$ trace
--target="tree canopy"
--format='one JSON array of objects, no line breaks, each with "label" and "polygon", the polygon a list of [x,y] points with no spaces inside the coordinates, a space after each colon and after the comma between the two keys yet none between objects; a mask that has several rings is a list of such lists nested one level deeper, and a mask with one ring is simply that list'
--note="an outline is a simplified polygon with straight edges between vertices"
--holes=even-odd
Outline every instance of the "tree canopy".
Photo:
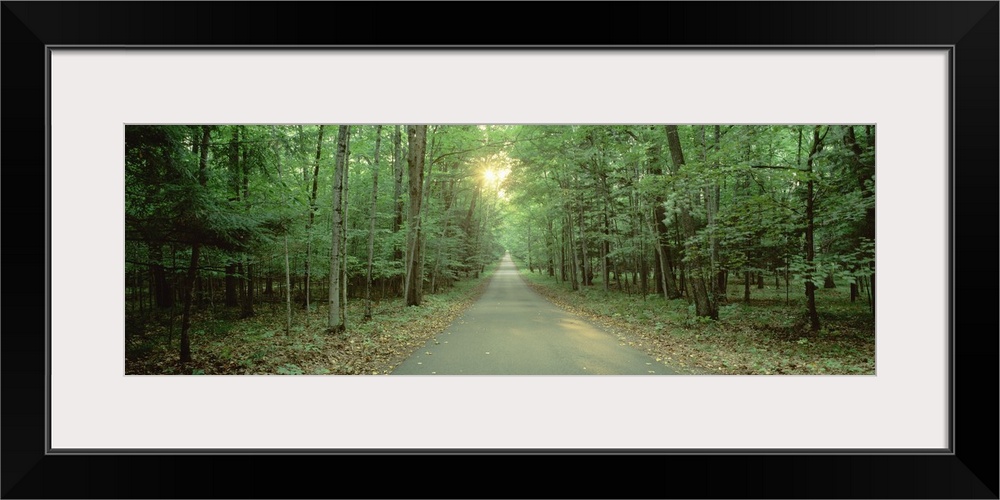
[{"label": "tree canopy", "polygon": [[[232,310],[247,319],[263,304],[287,305],[286,335],[293,329],[292,310],[325,309],[315,320],[349,336],[353,325],[372,317],[371,301],[398,298],[419,307],[425,294],[438,294],[465,278],[477,277],[506,250],[528,266],[575,290],[595,288],[638,298],[688,302],[695,316],[718,321],[720,308],[737,299],[749,305],[767,280],[785,292],[784,303],[799,310],[812,331],[820,330],[824,303],[816,290],[849,286],[851,302],[865,303],[874,317],[875,277],[875,125],[349,125],[128,125],[125,132],[126,337],[139,334],[152,316],[182,309],[181,357],[184,361],[192,316],[202,310]],[[363,317],[348,317],[344,306],[357,300],[366,303]]]}]

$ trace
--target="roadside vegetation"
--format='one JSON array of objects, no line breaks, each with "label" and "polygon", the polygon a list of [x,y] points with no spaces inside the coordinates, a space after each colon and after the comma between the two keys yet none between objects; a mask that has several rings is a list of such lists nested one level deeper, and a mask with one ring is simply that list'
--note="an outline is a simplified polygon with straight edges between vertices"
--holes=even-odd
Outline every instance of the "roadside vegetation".
[{"label": "roadside vegetation", "polygon": [[[239,319],[237,314],[223,310],[218,312],[204,311],[195,316],[194,323],[199,327],[192,329],[192,362],[180,363],[176,355],[178,338],[176,332],[171,334],[170,317],[160,316],[142,336],[133,337],[126,349],[126,374],[251,375],[282,374],[295,375],[362,374],[387,375],[414,351],[443,330],[482,294],[496,269],[493,263],[479,279],[462,280],[447,292],[425,296],[421,307],[405,306],[402,298],[387,299],[374,304],[373,319],[350,325],[350,333],[331,334],[327,331],[323,309],[314,310],[308,319],[304,310],[296,309],[293,317],[294,325],[289,335],[284,335],[285,311],[281,308],[261,308],[253,318]],[[361,318],[363,302],[352,302],[347,305],[348,317]],[[179,323],[179,318],[174,318],[174,329]]]},{"label": "roadside vegetation", "polygon": [[867,304],[850,301],[849,291],[837,288],[816,290],[824,305],[820,312],[823,327],[817,332],[811,332],[802,299],[790,298],[787,306],[783,289],[766,288],[757,290],[749,305],[742,302],[742,297],[730,294],[727,304],[720,307],[720,318],[716,321],[696,316],[693,305],[684,300],[664,301],[661,296],[651,295],[644,299],[614,291],[604,292],[599,285],[574,291],[566,284],[560,284],[556,278],[529,272],[523,262],[517,262],[520,274],[534,290],[565,309],[582,315],[616,334],[624,343],[644,351],[666,365],[688,374],[830,374],[875,375],[875,334]]}]

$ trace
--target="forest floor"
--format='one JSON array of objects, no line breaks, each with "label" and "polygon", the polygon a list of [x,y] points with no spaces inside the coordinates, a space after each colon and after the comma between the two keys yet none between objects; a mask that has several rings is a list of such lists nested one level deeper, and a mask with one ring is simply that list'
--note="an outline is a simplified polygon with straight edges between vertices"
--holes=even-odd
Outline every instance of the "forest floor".
[{"label": "forest floor", "polygon": [[349,300],[347,307],[348,329],[346,333],[331,334],[326,332],[326,303],[314,304],[306,325],[307,316],[303,306],[293,307],[292,327],[289,335],[285,334],[286,304],[258,305],[255,316],[245,319],[237,319],[238,311],[199,311],[192,316],[191,337],[192,362],[179,363],[179,316],[175,317],[171,335],[169,318],[148,324],[143,335],[132,335],[126,345],[125,374],[259,375],[270,374],[388,374],[414,351],[449,325],[484,292],[496,267],[494,263],[477,279],[458,280],[449,290],[436,294],[425,294],[420,307],[405,307],[402,299],[387,299],[373,304],[373,320],[363,322],[363,299]]},{"label": "forest floor", "polygon": [[[875,375],[875,332],[873,316],[864,300],[851,303],[847,286],[816,290],[821,329],[811,333],[805,313],[804,299],[792,298],[787,306],[784,288],[752,288],[750,304],[743,303],[743,286],[730,285],[728,303],[720,306],[720,321],[705,320],[694,315],[694,306],[681,299],[667,302],[659,295],[629,295],[613,290],[605,293],[595,278],[595,286],[583,287],[574,293],[568,285],[538,272],[531,273],[519,262],[519,270],[526,283],[549,300],[606,328],[633,347],[644,351],[656,359],[693,374],[832,374]],[[792,291],[792,297],[804,293]]]},{"label": "forest floor", "polygon": [[[685,299],[665,301],[658,295],[629,295],[616,291],[603,292],[599,282],[573,293],[569,286],[543,274],[527,272],[522,264],[518,270],[526,283],[550,301],[611,331],[623,342],[686,374],[853,374],[870,375],[875,373],[875,335],[873,318],[865,301],[850,303],[847,287],[816,290],[822,330],[810,333],[801,299],[794,298],[786,305],[784,288],[752,288],[750,305],[742,301],[743,286],[730,286],[729,303],[720,306],[720,321],[699,319]],[[496,268],[494,263],[480,278],[457,281],[451,289],[438,294],[425,294],[422,307],[405,307],[401,298],[373,303],[373,320],[362,322],[363,300],[349,300],[347,308],[348,332],[337,334],[326,333],[326,303],[315,304],[309,318],[301,306],[293,308],[291,334],[285,335],[285,303],[258,305],[255,317],[239,320],[237,311],[203,309],[192,315],[191,339],[192,363],[179,363],[179,315],[147,321],[141,334],[131,331],[126,344],[125,374],[201,374],[226,375],[249,374],[387,374],[430,339],[445,329],[483,294]]]}]

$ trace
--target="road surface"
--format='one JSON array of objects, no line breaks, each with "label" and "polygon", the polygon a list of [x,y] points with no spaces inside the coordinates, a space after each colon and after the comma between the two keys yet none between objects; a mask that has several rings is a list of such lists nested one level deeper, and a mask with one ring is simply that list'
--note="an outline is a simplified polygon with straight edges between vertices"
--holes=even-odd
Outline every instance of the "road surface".
[{"label": "road surface", "polygon": [[536,293],[524,283],[509,255],[505,255],[486,290],[479,300],[445,330],[411,355],[392,373],[400,375],[631,375],[674,374],[672,370],[642,352],[624,345],[612,334],[578,316],[565,311]]}]

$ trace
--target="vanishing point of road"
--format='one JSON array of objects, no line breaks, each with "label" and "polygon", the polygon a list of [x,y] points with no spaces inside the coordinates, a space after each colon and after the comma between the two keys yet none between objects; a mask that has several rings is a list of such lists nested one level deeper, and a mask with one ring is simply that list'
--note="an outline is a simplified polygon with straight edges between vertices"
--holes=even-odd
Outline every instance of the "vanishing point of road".
[{"label": "vanishing point of road", "polygon": [[482,297],[445,330],[430,340],[395,369],[393,374],[414,375],[636,375],[671,374],[676,373],[644,353],[624,345],[612,334],[578,316],[561,309],[535,292],[524,283],[509,255],[505,255]]}]

